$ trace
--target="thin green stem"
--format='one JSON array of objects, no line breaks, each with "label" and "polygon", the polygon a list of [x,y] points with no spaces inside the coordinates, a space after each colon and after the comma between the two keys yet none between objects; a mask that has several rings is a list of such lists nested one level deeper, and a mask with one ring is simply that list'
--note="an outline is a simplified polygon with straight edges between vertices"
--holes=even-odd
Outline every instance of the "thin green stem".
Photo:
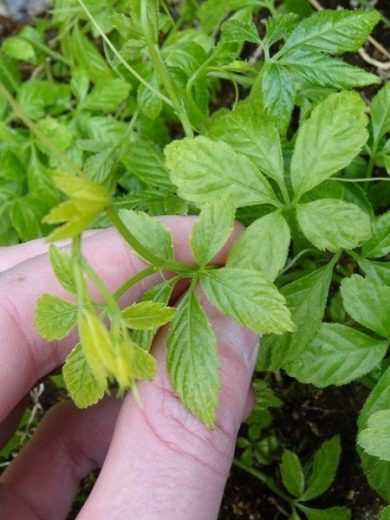
[{"label": "thin green stem", "polygon": [[77,297],[77,304],[79,312],[83,309],[85,302],[90,303],[87,290],[85,281],[83,276],[83,272],[81,266],[81,260],[82,256],[81,249],[81,235],[79,235],[72,240],[72,264],[73,274],[75,281]]},{"label": "thin green stem", "polygon": [[0,82],[0,94],[8,103],[16,115],[24,124],[37,138],[41,143],[57,156],[62,159],[62,161],[68,165],[72,172],[79,173],[81,168],[72,160],[39,129],[25,113],[4,84]]},{"label": "thin green stem", "polygon": [[237,467],[245,471],[261,481],[272,491],[278,496],[293,506],[294,500],[277,487],[272,478],[271,478],[259,470],[252,467],[248,466],[239,460],[235,458],[233,464]]},{"label": "thin green stem", "polygon": [[22,39],[34,46],[52,58],[56,61],[63,63],[65,65],[69,66],[70,64],[66,58],[64,56],[48,47],[47,45],[43,44],[38,41],[30,39],[22,35]]},{"label": "thin green stem", "polygon": [[350,182],[355,183],[353,182],[362,183],[377,181],[390,181],[390,177],[379,177],[359,178],[348,178],[332,177],[328,180],[334,181],[345,182]]},{"label": "thin green stem", "polygon": [[156,96],[166,103],[170,106],[173,106],[172,101],[167,97],[162,94],[145,80],[134,68],[130,66],[115,47],[96,21],[92,14],[88,8],[85,4],[83,0],[78,0],[85,13],[93,24],[103,40],[114,54],[120,62],[135,78]]},{"label": "thin green stem", "polygon": [[113,295],[115,300],[119,300],[128,290],[142,280],[158,272],[158,268],[151,266],[141,271],[125,282]]}]

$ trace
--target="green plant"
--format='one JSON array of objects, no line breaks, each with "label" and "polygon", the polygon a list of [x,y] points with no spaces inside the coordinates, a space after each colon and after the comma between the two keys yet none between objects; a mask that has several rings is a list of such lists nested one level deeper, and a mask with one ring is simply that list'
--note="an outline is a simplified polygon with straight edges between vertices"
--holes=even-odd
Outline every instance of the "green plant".
[{"label": "green plant", "polygon": [[[69,301],[44,294],[37,303],[36,327],[48,341],[65,337],[77,324],[81,340],[65,361],[64,376],[69,392],[80,407],[96,403],[111,385],[136,392],[136,379],[153,379],[157,362],[149,352],[156,329],[169,321],[168,366],[173,387],[186,406],[209,427],[213,428],[219,393],[219,364],[215,337],[197,297],[197,285],[217,309],[263,336],[258,371],[283,370],[300,381],[322,387],[362,380],[374,387],[360,418],[362,461],[371,486],[390,501],[388,445],[375,442],[387,431],[386,412],[390,407],[390,373],[388,367],[390,292],[390,244],[389,177],[390,87],[381,86],[369,106],[354,89],[382,83],[380,77],[341,60],[340,55],[358,50],[378,22],[379,14],[373,10],[312,12],[289,1],[279,7],[270,0],[183,2],[173,6],[154,0],[109,1],[56,0],[51,18],[39,20],[35,28],[26,27],[3,43],[0,56],[0,195],[1,201],[0,239],[3,245],[48,235],[50,240],[72,239],[72,255],[52,245],[50,256],[56,276],[70,295]],[[148,267],[112,294],[82,254],[81,235],[87,228],[113,225]],[[195,264],[185,265],[174,257],[171,235],[155,214],[199,214],[190,240]],[[141,303],[120,310],[118,300],[133,284],[154,273],[174,273],[147,293]],[[320,518],[301,504],[305,491],[287,476],[289,463],[299,466],[295,455],[285,454],[282,464],[283,482],[296,498],[287,500],[309,518]],[[232,247],[225,267],[213,265],[213,258],[229,239],[235,217],[247,227]],[[187,278],[191,288],[175,310],[168,305],[175,283]],[[228,84],[233,95],[230,108],[220,107],[223,87]],[[102,300],[95,301],[88,288],[87,279],[95,286]],[[33,74],[26,80],[20,62]]]}]

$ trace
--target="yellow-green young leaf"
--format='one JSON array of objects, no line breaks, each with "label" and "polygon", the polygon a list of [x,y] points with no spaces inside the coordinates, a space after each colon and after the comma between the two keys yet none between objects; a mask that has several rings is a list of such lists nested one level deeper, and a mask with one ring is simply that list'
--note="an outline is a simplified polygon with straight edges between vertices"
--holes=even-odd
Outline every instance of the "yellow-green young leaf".
[{"label": "yellow-green young leaf", "polygon": [[[390,210],[384,214],[378,217],[374,223],[373,230],[373,234],[371,238],[364,245],[362,251],[364,256],[371,258],[378,258],[382,257],[386,255],[390,252]],[[388,110],[390,111],[390,105]]]},{"label": "yellow-green young leaf", "polygon": [[77,322],[77,306],[62,299],[54,295],[48,294],[44,294],[38,299],[36,307],[34,323],[40,335],[44,338],[50,340],[56,340],[61,339],[68,335]]},{"label": "yellow-green young leaf", "polygon": [[71,397],[78,408],[84,408],[96,404],[99,400],[103,398],[105,390],[105,386],[101,385],[95,378],[88,364],[80,344],[77,344],[67,357],[63,369],[63,374],[65,383]]},{"label": "yellow-green young leaf", "polygon": [[333,94],[317,105],[309,118],[299,128],[291,163],[291,180],[295,195],[298,199],[303,194],[316,186],[340,170],[349,165],[352,160],[359,152],[367,140],[368,134],[366,129],[367,119],[365,113],[365,106],[359,95],[355,92],[345,92]]},{"label": "yellow-green young leaf", "polygon": [[85,178],[67,174],[56,173],[53,177],[53,179],[58,188],[70,198],[74,200],[76,205],[81,203],[80,210],[96,211],[99,212],[110,202],[110,195],[104,187]]},{"label": "yellow-green young leaf", "polygon": [[305,484],[305,480],[302,466],[298,457],[296,454],[288,450],[284,450],[282,457],[282,461],[280,465],[280,470],[282,478],[283,483],[286,489],[293,495],[298,498],[301,497],[304,491]]},{"label": "yellow-green young leaf", "polygon": [[119,213],[121,220],[141,246],[138,251],[139,254],[141,248],[145,249],[148,253],[153,254],[156,259],[161,261],[162,266],[166,260],[172,260],[174,256],[172,237],[170,231],[166,228],[162,222],[142,212],[137,212],[130,210],[120,210]]},{"label": "yellow-green young leaf", "polygon": [[232,232],[234,224],[235,208],[231,199],[223,198],[221,200],[205,204],[202,208],[200,215],[193,227],[191,239],[191,246],[194,258],[200,266],[206,265],[220,250],[224,246]]},{"label": "yellow-green young leaf", "polygon": [[349,278],[344,278],[341,284],[341,293],[344,306],[348,314],[357,322],[367,328],[386,338],[390,338],[390,287],[369,278],[364,278],[359,275],[354,275]]},{"label": "yellow-green young leaf", "polygon": [[273,282],[282,269],[286,261],[290,243],[290,230],[286,221],[281,212],[277,211],[265,216],[252,223],[238,239],[234,244],[230,253],[227,264],[230,267],[258,270],[262,272],[267,280]]},{"label": "yellow-green young leaf", "polygon": [[283,157],[279,133],[277,127],[262,105],[258,100],[249,100],[240,103],[230,112],[223,115],[216,120],[207,131],[207,136],[215,140],[222,140],[231,146],[235,151],[247,156],[262,171],[267,175],[279,182],[283,179],[284,171]]},{"label": "yellow-green young leaf", "polygon": [[327,250],[336,252],[342,249],[353,249],[361,245],[370,237],[372,232],[371,221],[369,215],[361,210],[357,205],[336,199],[322,199],[304,204],[298,206],[297,211],[298,222],[306,238],[315,246],[321,250]]},{"label": "yellow-green young leaf", "polygon": [[44,217],[43,222],[50,224],[55,224],[64,222],[71,221],[74,216],[78,214],[78,210],[73,200],[68,200],[51,209],[51,211]]},{"label": "yellow-green young leaf", "polygon": [[135,373],[134,372],[135,344],[125,329],[121,334],[119,338],[115,338],[113,334],[112,335],[113,352],[112,355],[114,366],[111,370],[111,375],[115,378],[119,385],[120,393],[122,393],[126,390],[134,386]]},{"label": "yellow-green young leaf", "polygon": [[219,362],[216,338],[204,312],[193,292],[189,290],[180,303],[176,315],[171,325],[167,345],[168,351],[167,364],[170,377],[174,391],[178,394],[184,405],[210,429],[214,428],[215,419],[218,402],[218,394],[220,389],[219,368]]},{"label": "yellow-green young leaf", "polygon": [[35,57],[35,52],[33,46],[28,42],[22,38],[14,36],[15,37],[10,37],[5,40],[2,46],[2,50],[9,56],[14,59],[19,60],[27,61]]},{"label": "yellow-green young leaf", "polygon": [[368,418],[367,427],[360,432],[358,436],[358,443],[369,455],[377,457],[382,460],[386,461],[390,461],[390,409],[386,410],[382,410],[375,413]]},{"label": "yellow-green young leaf", "polygon": [[[68,222],[54,230],[47,238],[48,241],[56,241],[61,240],[67,238],[74,238],[82,232],[87,229],[96,217],[96,215],[88,213],[84,214],[84,215],[77,212],[73,214],[73,218]],[[48,222],[48,219],[45,218],[44,221]],[[49,213],[48,218],[51,214]]]},{"label": "yellow-green young leaf", "polygon": [[175,308],[168,307],[161,303],[150,301],[144,301],[146,302],[137,303],[130,306],[123,310],[123,316],[128,327],[135,330],[148,330],[158,328],[172,320],[176,312]]},{"label": "yellow-green young leaf", "polygon": [[202,273],[199,278],[203,290],[210,302],[222,313],[236,320],[243,325],[258,333],[265,334],[283,334],[295,328],[284,298],[274,285],[265,279],[264,275],[257,271],[227,267]]},{"label": "yellow-green young leaf", "polygon": [[165,148],[165,152],[167,160],[167,165],[171,173],[171,180],[178,188],[179,195],[183,198],[199,205],[215,200],[223,196],[230,196],[237,207],[258,204],[275,203],[276,197],[266,178],[247,157],[234,151],[232,147],[221,141],[215,142],[205,137],[201,136],[196,138],[187,138],[173,142]]},{"label": "yellow-green young leaf", "polygon": [[303,352],[285,364],[284,368],[289,375],[304,383],[309,383],[321,388],[331,385],[341,385],[346,384],[366,374],[377,367],[387,352],[389,342],[373,338],[359,331],[343,325],[334,323],[323,323],[316,337],[308,344]]},{"label": "yellow-green young leaf", "polygon": [[109,332],[93,311],[84,310],[78,315],[80,342],[86,359],[92,373],[101,386],[105,386],[108,375],[116,373],[114,349]]},{"label": "yellow-green young leaf", "polygon": [[62,249],[52,244],[49,249],[49,255],[51,264],[54,272],[57,278],[61,284],[65,289],[71,293],[75,294],[76,290],[72,267],[72,260],[69,254]]},{"label": "yellow-green young leaf", "polygon": [[141,347],[134,345],[134,377],[137,379],[151,381],[153,380],[157,372],[157,362],[155,358]]}]

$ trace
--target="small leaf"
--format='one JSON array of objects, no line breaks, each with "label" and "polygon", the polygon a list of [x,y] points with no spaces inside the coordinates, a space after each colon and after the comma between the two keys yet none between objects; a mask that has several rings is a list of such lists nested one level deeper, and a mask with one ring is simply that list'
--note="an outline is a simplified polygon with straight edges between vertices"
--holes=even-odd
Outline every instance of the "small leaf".
[{"label": "small leaf", "polygon": [[171,325],[167,343],[168,353],[167,363],[170,377],[174,391],[178,394],[184,405],[210,429],[214,428],[215,419],[218,402],[218,394],[220,389],[219,370],[219,362],[216,338],[204,312],[193,292],[189,291],[179,304],[176,315]]},{"label": "small leaf", "polygon": [[369,258],[379,258],[387,255],[390,251],[390,210],[377,218],[374,223],[373,230],[373,234],[371,238],[364,244],[362,251],[363,255]]},{"label": "small leaf", "polygon": [[374,141],[377,145],[387,132],[390,132],[390,83],[386,83],[382,89],[376,94],[372,100],[371,107],[371,119]]},{"label": "small leaf", "polygon": [[167,159],[167,165],[171,172],[171,180],[179,189],[179,196],[200,205],[217,199],[223,196],[230,196],[237,207],[256,204],[274,203],[276,198],[269,183],[263,175],[247,157],[234,151],[232,147],[222,142],[215,142],[205,137],[201,136],[193,139],[187,138],[173,142],[166,147],[165,151]]},{"label": "small leaf", "polygon": [[64,288],[69,292],[76,295],[76,288],[73,273],[72,264],[72,260],[69,254],[62,249],[58,247],[51,243],[49,250],[49,254],[51,265],[56,276],[59,281]]},{"label": "small leaf", "polygon": [[122,311],[123,316],[128,327],[137,330],[148,330],[157,328],[171,321],[175,315],[176,309],[163,305],[162,303],[150,301],[144,301],[146,302],[136,303],[128,307]]},{"label": "small leaf", "polygon": [[209,300],[219,311],[236,320],[243,325],[258,333],[266,334],[270,333],[281,334],[293,330],[294,326],[291,320],[289,311],[285,305],[285,299],[278,291],[274,285],[267,281],[260,272],[226,267],[221,269],[207,271],[201,274],[199,278],[203,290]]},{"label": "small leaf", "polygon": [[131,85],[122,78],[117,78],[113,79],[100,79],[94,86],[91,92],[82,103],[81,108],[102,113],[107,113],[116,111],[119,107],[127,98],[130,91]]},{"label": "small leaf", "polygon": [[271,63],[266,63],[263,67],[262,72],[263,76],[261,90],[265,106],[280,130],[284,132],[288,126],[295,103],[296,93],[294,75],[287,68],[280,65],[276,62]]},{"label": "small leaf", "polygon": [[245,23],[239,20],[235,19],[230,19],[223,24],[221,28],[222,37],[224,42],[243,42],[248,41],[259,45],[261,41],[254,23]]},{"label": "small leaf", "polygon": [[357,443],[370,455],[385,461],[390,461],[390,410],[381,410],[371,415],[367,421],[367,427],[359,433]]},{"label": "small leaf", "polygon": [[68,335],[76,324],[77,320],[77,306],[62,299],[54,295],[48,294],[44,294],[37,300],[34,323],[40,335],[49,341],[61,339]]},{"label": "small leaf", "polygon": [[262,272],[267,280],[273,282],[282,269],[286,261],[290,243],[290,232],[289,227],[281,212],[277,211],[265,216],[253,222],[237,240],[234,244],[230,253],[227,263],[228,267],[232,267],[257,270]]},{"label": "small leaf", "polygon": [[334,481],[338,467],[341,453],[340,437],[336,435],[332,438],[324,442],[317,452],[315,453],[310,474],[304,494],[299,498],[303,501],[311,500],[325,493]]},{"label": "small leaf", "polygon": [[341,249],[353,249],[361,245],[370,237],[372,232],[370,219],[369,215],[361,210],[357,205],[336,199],[322,199],[305,204],[299,205],[297,209],[298,222],[304,234],[308,240],[320,250],[328,250],[333,252],[337,252]]},{"label": "small leaf", "polygon": [[235,211],[234,205],[230,199],[222,198],[221,200],[205,204],[202,208],[200,215],[193,227],[191,238],[191,246],[194,258],[201,267],[207,265],[225,244],[233,231]]},{"label": "small leaf", "polygon": [[295,13],[289,13],[287,14],[276,14],[264,20],[263,24],[264,23],[266,27],[267,43],[270,46],[282,39],[286,39],[291,33],[299,22],[299,16]]},{"label": "small leaf", "polygon": [[354,275],[349,278],[344,278],[341,284],[341,293],[345,309],[350,316],[357,322],[369,329],[386,338],[390,338],[390,288],[369,278],[364,278],[359,275]]},{"label": "small leaf", "polygon": [[386,506],[381,512],[378,520],[390,520],[390,506]]},{"label": "small leaf", "polygon": [[308,520],[351,520],[351,512],[348,508],[344,507],[333,507],[326,509],[317,509],[309,508],[302,505],[298,505],[299,509],[305,514]]},{"label": "small leaf", "polygon": [[298,457],[296,454],[288,450],[284,450],[282,457],[282,461],[280,465],[280,470],[282,478],[283,484],[288,491],[295,497],[300,498],[304,492],[305,480],[303,471],[302,466]]},{"label": "small leaf", "polygon": [[90,369],[80,345],[78,343],[67,357],[63,369],[63,374],[65,383],[71,397],[75,403],[80,408],[84,408],[96,404],[99,400],[103,398],[105,390],[105,386],[100,385],[93,375]]},{"label": "small leaf", "polygon": [[311,115],[299,128],[291,163],[291,181],[297,198],[348,165],[359,152],[367,140],[368,134],[366,129],[367,119],[364,113],[364,103],[358,94],[354,92],[343,92],[330,96],[316,106]]},{"label": "small leaf", "polygon": [[158,259],[163,266],[166,260],[172,260],[174,257],[172,237],[170,231],[166,228],[162,222],[142,212],[137,212],[130,210],[120,210],[119,215],[123,223],[139,243],[141,247]]},{"label": "small leaf", "polygon": [[134,367],[134,378],[147,381],[151,381],[154,379],[157,372],[157,362],[155,358],[144,349],[134,344],[134,361],[133,359]]},{"label": "small leaf", "polygon": [[33,46],[28,42],[22,38],[15,36],[11,36],[5,40],[2,46],[2,50],[9,56],[14,59],[17,60],[29,61],[35,57],[35,52]]},{"label": "small leaf", "polygon": [[284,367],[288,374],[303,383],[310,383],[321,388],[331,385],[341,385],[346,384],[368,373],[379,365],[386,354],[389,344],[388,342],[375,339],[359,331],[343,325],[334,323],[323,323],[317,335],[306,347],[304,351],[289,362]]}]

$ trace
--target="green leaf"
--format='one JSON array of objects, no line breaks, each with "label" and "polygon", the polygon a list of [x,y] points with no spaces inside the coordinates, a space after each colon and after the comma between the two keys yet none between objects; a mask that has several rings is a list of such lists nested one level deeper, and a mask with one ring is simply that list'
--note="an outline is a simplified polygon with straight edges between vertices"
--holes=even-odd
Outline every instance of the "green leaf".
[{"label": "green leaf", "polygon": [[302,204],[297,207],[297,214],[298,222],[304,234],[308,240],[320,250],[328,250],[333,252],[337,252],[341,249],[353,249],[361,245],[370,237],[372,232],[370,216],[361,210],[357,205],[336,199],[321,199],[306,204]]},{"label": "green leaf", "polygon": [[206,32],[212,31],[226,16],[231,11],[235,11],[239,9],[257,4],[257,0],[207,0],[201,4],[198,11],[198,15]]},{"label": "green leaf", "polygon": [[372,100],[371,107],[371,120],[374,141],[377,145],[386,133],[390,132],[390,83],[386,83],[383,87]]},{"label": "green leaf", "polygon": [[280,470],[283,484],[290,494],[298,498],[301,497],[304,491],[305,484],[305,480],[303,471],[302,466],[298,457],[296,454],[288,450],[284,450],[282,456],[282,461],[280,465]]},{"label": "green leaf", "polygon": [[160,260],[162,265],[168,260],[172,260],[174,256],[172,237],[170,232],[161,221],[157,220],[142,212],[137,212],[130,210],[120,210],[119,213],[121,220],[142,247],[156,258]]},{"label": "green leaf", "polygon": [[232,111],[228,112],[217,119],[208,130],[207,135],[212,139],[224,141],[232,147],[235,151],[245,155],[254,162],[257,167],[267,175],[279,182],[283,182],[284,170],[283,157],[279,133],[277,127],[270,116],[266,112],[260,102],[252,100],[239,103]]},{"label": "green leaf", "polygon": [[236,241],[233,246],[229,255],[227,265],[230,267],[257,270],[262,272],[267,280],[273,282],[284,266],[287,258],[290,242],[290,229],[285,219],[280,211],[275,211],[253,222]]},{"label": "green leaf", "polygon": [[97,81],[90,94],[89,94],[81,105],[84,109],[106,113],[113,112],[119,109],[119,107],[128,97],[131,85],[121,78],[110,79],[101,79]]},{"label": "green leaf", "polygon": [[310,475],[308,479],[305,491],[300,499],[306,501],[311,500],[325,493],[331,485],[335,478],[340,458],[341,448],[339,435],[336,435],[332,438],[324,442],[320,448],[315,454],[313,460]]},{"label": "green leaf", "polygon": [[67,291],[71,293],[76,294],[76,288],[73,273],[72,260],[69,254],[62,249],[58,247],[51,243],[49,250],[49,254],[51,265],[56,276],[58,280],[61,284]]},{"label": "green leaf", "polygon": [[221,28],[222,37],[225,42],[242,42],[246,41],[251,42],[259,45],[261,41],[256,27],[254,23],[245,23],[239,20],[235,19],[230,19],[223,24]]},{"label": "green leaf", "polygon": [[92,82],[98,82],[104,79],[110,79],[112,76],[110,69],[104,58],[100,54],[94,45],[83,33],[77,24],[72,34],[69,35],[72,50],[73,58],[81,68],[85,71]]},{"label": "green leaf", "polygon": [[70,108],[70,103],[69,88],[67,85],[49,81],[32,79],[23,83],[18,90],[17,97],[17,101],[27,116],[34,120],[42,119],[47,111],[58,113]]},{"label": "green leaf", "polygon": [[384,337],[390,338],[390,287],[385,286],[369,278],[364,278],[359,275],[354,275],[349,278],[342,279],[341,288],[341,293],[345,309],[350,316],[358,323]]},{"label": "green leaf", "polygon": [[369,417],[367,421],[367,427],[359,433],[357,441],[360,446],[370,455],[385,461],[390,461],[390,410],[383,410],[376,412]]},{"label": "green leaf", "polygon": [[66,387],[70,395],[77,407],[81,408],[85,408],[95,404],[104,397],[105,386],[100,385],[91,371],[84,355],[83,350],[78,343],[67,357],[63,369],[63,374]]},{"label": "green leaf", "polygon": [[358,258],[358,264],[361,270],[369,277],[380,283],[384,283],[390,287],[390,262],[382,262],[370,261],[366,259],[362,258]]},{"label": "green leaf", "polygon": [[330,96],[316,106],[311,115],[299,128],[291,164],[291,179],[296,198],[313,188],[349,164],[359,152],[366,141],[368,136],[366,129],[367,119],[364,113],[364,103],[358,94],[354,92],[343,92]]},{"label": "green leaf", "polygon": [[15,36],[6,39],[2,46],[2,50],[9,56],[14,59],[19,60],[28,61],[34,58],[35,54],[34,47],[28,42],[22,38]]},{"label": "green leaf", "polygon": [[282,131],[285,131],[289,123],[295,102],[296,93],[294,76],[287,68],[280,65],[276,62],[265,64],[262,69],[262,80],[261,89],[263,101],[266,108],[271,115],[274,121]]},{"label": "green leaf", "polygon": [[298,505],[299,509],[305,514],[308,520],[351,520],[351,512],[348,508],[344,507],[339,507],[337,506],[322,510],[318,509],[309,508],[302,505]]},{"label": "green leaf", "polygon": [[390,506],[386,506],[381,512],[378,520],[390,520]]},{"label": "green leaf", "polygon": [[128,307],[122,311],[122,314],[128,327],[137,330],[146,330],[158,328],[172,320],[175,314],[176,309],[166,306],[159,302],[145,301],[146,302],[136,303]]},{"label": "green leaf", "polygon": [[288,50],[298,47],[303,50],[310,51],[318,51],[333,54],[339,54],[357,50],[363,45],[374,27],[380,19],[379,13],[374,10],[326,10],[316,13],[300,22],[291,34],[284,45],[283,50]]},{"label": "green leaf", "polygon": [[294,326],[290,318],[290,314],[285,305],[285,300],[273,284],[266,280],[260,272],[227,267],[221,269],[206,271],[199,276],[202,289],[209,300],[220,312],[234,319],[255,332],[264,334],[268,333],[281,334],[293,330]]},{"label": "green leaf", "polygon": [[145,350],[137,345],[134,345],[134,357],[133,362],[134,378],[147,381],[151,381],[155,378],[157,371],[157,362],[155,358]]},{"label": "green leaf", "polygon": [[220,200],[212,203],[208,203],[203,206],[199,217],[193,227],[191,238],[191,246],[194,258],[200,266],[204,266],[208,264],[221,249],[225,244],[233,231],[235,212],[234,205],[230,199],[223,198]]},{"label": "green leaf", "polygon": [[13,203],[11,213],[11,221],[21,240],[26,241],[32,240],[42,236],[39,218],[35,213],[34,209],[27,204],[26,203],[26,197],[18,199]]},{"label": "green leaf", "polygon": [[302,353],[287,363],[284,367],[288,374],[303,383],[309,383],[321,388],[331,385],[343,385],[359,378],[377,367],[386,354],[389,343],[375,339],[359,331],[343,325],[334,323],[323,323],[316,337],[310,342]]},{"label": "green leaf", "polygon": [[[371,487],[383,498],[388,502],[390,501],[390,463],[386,461],[382,461],[375,457],[370,456],[360,449],[359,452],[365,474]],[[379,411],[390,409],[390,368],[388,368],[376,385],[369,396],[360,414],[358,422],[359,430],[360,431],[366,428],[369,417]]]},{"label": "green leaf", "polygon": [[76,67],[72,69],[72,75],[70,85],[73,93],[77,99],[79,103],[83,102],[87,96],[89,90],[90,84],[88,75],[85,70],[81,68]]},{"label": "green leaf", "polygon": [[217,199],[223,196],[230,196],[234,201],[237,207],[256,204],[275,203],[276,198],[269,183],[263,175],[248,158],[241,154],[235,152],[233,148],[224,142],[215,142],[205,137],[201,136],[196,138],[187,138],[173,142],[166,147],[165,151],[167,159],[167,165],[171,172],[171,180],[179,189],[179,196],[200,205]]},{"label": "green leaf", "polygon": [[355,87],[361,87],[372,84],[377,84],[381,81],[379,77],[362,69],[348,64],[340,60],[321,54],[313,53],[309,51],[303,51],[298,48],[288,53],[279,60],[278,63],[287,67],[311,85],[331,88],[336,89],[345,89]]},{"label": "green leaf", "polygon": [[[137,101],[140,108],[143,114],[150,119],[154,119],[158,117],[162,111],[163,105],[161,98],[152,90],[144,85],[140,84],[137,95]],[[159,83],[157,77],[153,76],[149,82],[149,83],[155,90],[159,91]]]},{"label": "green leaf", "polygon": [[278,13],[264,20],[263,24],[264,23],[266,27],[267,44],[270,46],[282,39],[285,39],[289,36],[296,26],[299,20],[299,16],[295,13],[279,14]]},{"label": "green leaf", "polygon": [[48,294],[44,294],[37,300],[34,323],[36,328],[41,336],[50,341],[61,339],[68,335],[76,324],[77,320],[77,306],[62,299],[54,295]]},{"label": "green leaf", "polygon": [[260,368],[264,370],[275,370],[279,369],[290,360],[294,360],[305,349],[307,345],[316,335],[321,325],[331,281],[334,263],[331,262],[325,266],[314,271],[306,276],[302,276],[295,281],[285,286],[280,290],[287,300],[287,305],[291,312],[292,319],[296,327],[295,331],[280,338],[273,336],[263,339],[260,352],[259,363]]},{"label": "green leaf", "polygon": [[216,338],[204,312],[191,289],[184,297],[178,307],[176,315],[171,325],[167,343],[168,353],[167,362],[168,370],[174,391],[178,394],[184,405],[210,429],[213,429],[218,405],[218,394],[220,389],[219,370],[219,362]]},{"label": "green leaf", "polygon": [[369,258],[377,258],[385,256],[390,252],[390,210],[377,218],[374,223],[373,230],[373,234],[370,240],[365,243],[362,249],[363,255]]},{"label": "green leaf", "polygon": [[84,174],[90,179],[94,182],[98,183],[102,183],[106,181],[110,177],[112,170],[117,158],[116,150],[108,146],[107,148],[98,153],[91,156],[87,159],[84,165]]}]

